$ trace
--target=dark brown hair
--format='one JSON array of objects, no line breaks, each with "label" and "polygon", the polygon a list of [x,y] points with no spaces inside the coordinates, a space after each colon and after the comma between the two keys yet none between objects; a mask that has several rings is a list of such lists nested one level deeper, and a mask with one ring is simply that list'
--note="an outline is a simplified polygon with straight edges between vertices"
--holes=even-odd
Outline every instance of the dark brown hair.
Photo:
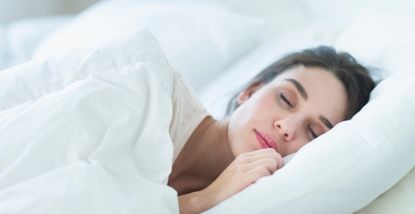
[{"label": "dark brown hair", "polygon": [[369,101],[370,93],[376,84],[369,74],[369,70],[358,62],[349,54],[345,52],[337,52],[334,48],[326,46],[321,46],[314,48],[306,49],[299,52],[295,52],[285,56],[263,70],[245,85],[242,90],[235,94],[228,103],[225,115],[230,115],[238,106],[237,98],[240,92],[252,85],[260,83],[269,83],[277,76],[293,67],[301,65],[305,67],[317,67],[322,68],[334,74],[340,81],[346,89],[348,101],[348,112],[346,112],[346,120],[351,118],[356,113]]}]

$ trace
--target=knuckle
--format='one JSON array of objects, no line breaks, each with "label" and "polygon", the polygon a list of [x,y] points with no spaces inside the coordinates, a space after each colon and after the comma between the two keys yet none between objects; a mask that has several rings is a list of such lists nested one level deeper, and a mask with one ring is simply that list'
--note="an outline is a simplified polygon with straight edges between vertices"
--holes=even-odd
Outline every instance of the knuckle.
[{"label": "knuckle", "polygon": [[270,174],[269,170],[268,170],[264,168],[261,170],[261,175],[265,176],[270,175]]},{"label": "knuckle", "polygon": [[275,150],[272,148],[268,148],[267,147],[266,152],[271,153],[275,153]]},{"label": "knuckle", "polygon": [[283,160],[284,159],[280,158],[278,160],[278,165],[277,166],[278,168],[282,168],[284,164]]},{"label": "knuckle", "polygon": [[234,170],[235,172],[239,174],[243,174],[247,172],[253,168],[248,164],[240,163],[239,163],[235,165]]},{"label": "knuckle", "polygon": [[272,158],[268,158],[267,162],[268,164],[269,170],[274,171],[278,168],[278,161],[276,161],[276,160]]},{"label": "knuckle", "polygon": [[271,158],[270,160],[272,163],[273,169],[277,169],[278,165],[278,160],[274,159]]},{"label": "knuckle", "polygon": [[274,150],[273,155],[271,155],[275,158],[280,158],[281,156],[279,153]]},{"label": "knuckle", "polygon": [[281,154],[277,152],[275,152],[275,156],[281,158],[282,158]]},{"label": "knuckle", "polygon": [[270,175],[270,174],[269,170],[263,167],[259,167],[255,169],[255,175],[257,176],[255,176],[257,179],[264,176]]},{"label": "knuckle", "polygon": [[246,159],[247,157],[246,153],[243,153],[239,155],[235,158],[235,161],[239,161],[240,162]]}]

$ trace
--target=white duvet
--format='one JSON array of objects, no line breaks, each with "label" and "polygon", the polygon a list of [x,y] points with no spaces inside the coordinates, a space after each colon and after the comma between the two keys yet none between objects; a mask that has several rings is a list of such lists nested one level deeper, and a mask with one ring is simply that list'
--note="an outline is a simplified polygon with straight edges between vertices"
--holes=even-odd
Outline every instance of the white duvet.
[{"label": "white duvet", "polygon": [[168,131],[172,115],[171,98],[172,71],[162,54],[156,40],[147,31],[136,31],[120,35],[94,48],[69,53],[52,59],[35,61],[0,73],[0,176],[0,213],[37,213],[41,214],[54,213],[178,213],[177,192],[166,185],[172,163],[173,147]]}]

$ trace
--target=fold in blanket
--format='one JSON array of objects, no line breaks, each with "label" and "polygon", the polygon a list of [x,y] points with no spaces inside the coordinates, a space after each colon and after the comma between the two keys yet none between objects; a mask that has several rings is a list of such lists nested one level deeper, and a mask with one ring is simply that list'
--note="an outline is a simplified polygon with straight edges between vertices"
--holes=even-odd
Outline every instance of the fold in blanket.
[{"label": "fold in blanket", "polygon": [[[128,213],[178,213],[177,192],[166,185],[172,164],[173,148],[169,134],[169,127],[172,116],[171,96],[172,70],[167,64],[146,59],[131,61],[127,64],[104,70],[98,70],[81,80],[75,81],[62,89],[48,94],[32,102],[25,103],[0,111],[0,213]],[[152,48],[147,54],[160,50]]]}]

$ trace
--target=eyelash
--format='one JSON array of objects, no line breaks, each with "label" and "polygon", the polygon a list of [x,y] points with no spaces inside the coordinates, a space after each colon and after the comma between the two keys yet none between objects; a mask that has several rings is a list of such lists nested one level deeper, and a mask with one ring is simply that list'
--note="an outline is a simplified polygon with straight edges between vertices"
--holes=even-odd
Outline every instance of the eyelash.
[{"label": "eyelash", "polygon": [[[290,108],[294,108],[294,107],[283,94],[281,91],[279,94],[281,100],[287,104]],[[311,135],[310,140],[312,140],[318,137],[316,133],[315,135],[315,133],[311,128],[310,126],[307,126],[307,128],[309,131]]]},{"label": "eyelash", "polygon": [[294,107],[283,94],[281,91],[279,94],[281,100],[282,98],[283,102],[285,102],[290,108],[294,108]]},{"label": "eyelash", "polygon": [[312,140],[318,137],[314,132],[308,124],[307,128],[311,134],[310,140],[311,139]]}]

